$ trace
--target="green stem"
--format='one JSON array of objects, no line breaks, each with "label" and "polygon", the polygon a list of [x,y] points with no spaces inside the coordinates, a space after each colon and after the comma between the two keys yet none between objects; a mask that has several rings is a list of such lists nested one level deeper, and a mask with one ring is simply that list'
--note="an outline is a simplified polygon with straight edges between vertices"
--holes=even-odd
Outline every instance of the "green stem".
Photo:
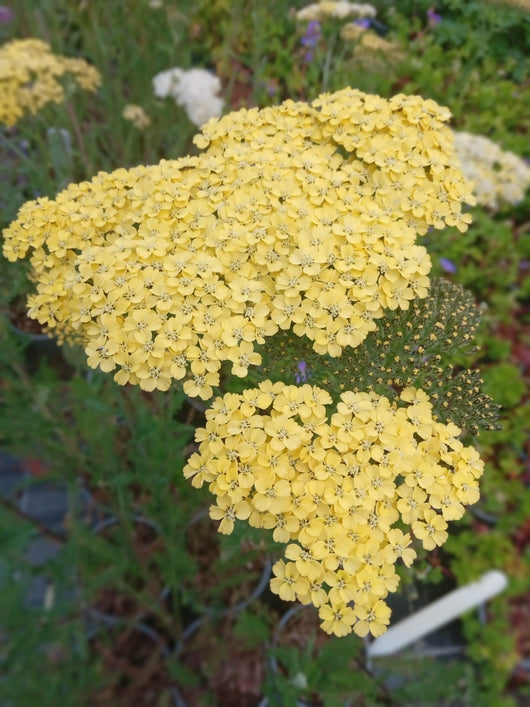
[{"label": "green stem", "polygon": [[78,122],[76,114],[69,100],[65,100],[65,104],[76,139],[80,154],[89,174],[92,175],[94,171],[94,167],[92,161],[89,157],[82,131]]},{"label": "green stem", "polygon": [[0,496],[0,505],[7,509],[14,515],[23,520],[28,522],[35,527],[41,534],[50,539],[61,544],[65,544],[67,539],[66,537],[54,531],[37,519],[21,510],[15,503],[4,497]]}]

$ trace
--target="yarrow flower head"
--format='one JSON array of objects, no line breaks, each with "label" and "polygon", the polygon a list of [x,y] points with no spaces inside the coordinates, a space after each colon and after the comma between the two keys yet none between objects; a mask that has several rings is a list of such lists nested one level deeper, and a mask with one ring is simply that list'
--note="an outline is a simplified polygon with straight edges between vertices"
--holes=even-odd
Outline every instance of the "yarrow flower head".
[{"label": "yarrow flower head", "polygon": [[133,123],[134,126],[140,130],[144,129],[150,125],[150,119],[141,106],[133,104],[126,105],[122,112],[123,118]]},{"label": "yarrow flower head", "polygon": [[230,534],[237,520],[247,520],[251,526],[273,530],[273,539],[285,545],[284,556],[275,563],[270,588],[283,599],[317,606],[323,630],[339,636],[352,632],[377,636],[385,632],[391,613],[384,599],[399,586],[396,562],[410,566],[417,554],[413,546],[414,537],[429,551],[445,543],[449,521],[462,517],[465,505],[478,501],[478,480],[484,468],[476,451],[459,440],[460,429],[455,424],[442,424],[435,419],[429,397],[420,389],[406,387],[396,402],[375,393],[342,392],[335,413],[326,412],[332,397],[323,389],[307,384],[296,386],[266,382],[254,389],[216,399],[206,414],[206,427],[196,431],[199,451],[191,457],[183,472],[196,488],[206,484],[216,499],[209,516],[219,521],[219,532]]},{"label": "yarrow flower head", "polygon": [[524,197],[525,193],[530,186],[530,168],[523,159],[511,152],[502,150],[500,146],[485,136],[475,135],[465,132],[454,132],[455,146],[461,165],[462,170],[466,177],[474,183],[473,192],[479,204],[495,210],[505,204],[517,205]]},{"label": "yarrow flower head", "polygon": [[70,185],[53,200],[41,198],[23,205],[16,220],[4,232],[4,253],[10,261],[29,255],[37,291],[29,298],[29,312],[60,339],[75,339],[84,346],[90,365],[111,373],[120,384],[135,383],[148,390],[169,388],[172,380],[183,380],[185,393],[208,400],[219,383],[221,363],[228,362],[234,375],[243,377],[262,360],[255,348],[279,331],[292,328],[297,337],[308,337],[316,353],[339,357],[345,347],[358,347],[387,310],[407,309],[412,300],[428,295],[431,262],[426,250],[415,239],[433,228],[455,225],[465,232],[470,216],[461,212],[462,202],[474,203],[470,187],[456,165],[452,134],[444,124],[450,113],[432,101],[400,94],[388,100],[347,88],[334,94],[324,94],[310,104],[289,101],[274,107],[238,111],[207,123],[194,141],[204,151],[197,156],[99,174],[90,181]]},{"label": "yarrow flower head", "polygon": [[377,13],[376,9],[373,5],[366,3],[352,3],[346,0],[319,0],[319,2],[311,4],[297,11],[296,18],[301,21],[309,21],[322,20],[331,17],[342,19],[353,16],[361,18],[366,17],[375,17]]},{"label": "yarrow flower head", "polygon": [[223,99],[217,95],[221,89],[221,83],[218,77],[206,70],[198,68],[184,70],[177,67],[157,74],[153,79],[153,87],[155,95],[160,98],[172,97],[178,105],[184,107],[191,122],[200,127],[212,118],[221,116],[224,104]]},{"label": "yarrow flower head", "polygon": [[362,66],[372,70],[379,69],[384,69],[385,64],[402,60],[404,56],[402,49],[397,45],[381,37],[375,32],[370,29],[370,24],[365,20],[346,23],[341,29],[340,35],[343,40],[356,42],[354,60]]},{"label": "yarrow flower head", "polygon": [[96,91],[100,84],[101,79],[98,71],[83,59],[66,57],[54,54],[48,43],[37,39],[24,39],[7,42],[0,49],[0,122],[9,127],[13,126],[26,114],[35,114],[49,103],[62,103],[67,95],[61,79],[69,80],[84,90]]}]

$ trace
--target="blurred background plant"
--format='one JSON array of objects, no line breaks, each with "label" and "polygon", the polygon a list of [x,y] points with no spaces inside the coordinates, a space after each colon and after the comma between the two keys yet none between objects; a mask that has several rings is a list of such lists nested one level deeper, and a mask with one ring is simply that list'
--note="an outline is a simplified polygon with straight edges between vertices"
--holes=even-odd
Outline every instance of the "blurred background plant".
[{"label": "blurred background plant", "polygon": [[[494,565],[510,576],[509,590],[489,604],[487,616],[467,615],[458,627],[467,648],[465,658],[442,664],[426,656],[394,668],[390,677],[381,670],[367,671],[361,639],[327,639],[304,611],[278,632],[284,606],[265,590],[241,610],[223,613],[253,595],[267,569],[263,562],[276,548],[246,526],[220,538],[203,514],[210,500],[182,479],[181,468],[193,449],[193,429],[203,423],[202,413],[178,392],[145,394],[87,370],[74,353],[41,353],[7,326],[6,316],[29,288],[24,265],[0,262],[0,294],[3,313],[0,356],[0,447],[24,461],[15,490],[3,496],[0,530],[4,550],[0,566],[2,678],[0,696],[17,707],[39,704],[142,705],[192,704],[255,705],[266,696],[271,704],[293,704],[296,698],[311,704],[430,704],[497,705],[524,704],[529,690],[530,577],[529,356],[530,325],[530,200],[528,194],[517,203],[472,207],[473,224],[464,238],[452,227],[426,236],[435,274],[465,286],[487,308],[479,334],[480,351],[461,357],[460,366],[481,367],[486,391],[503,406],[502,432],[482,432],[477,443],[486,462],[481,501],[457,523],[443,551],[427,553],[415,570],[404,572],[403,581],[411,590],[428,584],[434,594],[472,579]],[[373,2],[376,15],[299,20],[296,14],[310,3],[230,0],[132,0],[127,3],[75,0],[19,0],[0,10],[0,42],[33,37],[49,43],[56,55],[82,58],[99,71],[103,81],[95,94],[80,91],[0,130],[1,227],[8,225],[26,200],[56,194],[66,183],[87,180],[99,171],[152,163],[190,153],[196,128],[183,107],[154,95],[153,77],[172,67],[205,69],[220,79],[225,109],[276,104],[287,98],[308,100],[348,85],[387,97],[401,91],[429,97],[452,110],[454,129],[486,137],[504,150],[528,159],[530,13],[523,3],[406,0]],[[66,514],[59,528],[52,528],[21,502],[42,486],[66,489]],[[30,550],[43,534],[55,550],[36,566]],[[459,688],[458,695],[447,696],[448,669]],[[149,519],[148,531],[135,531],[138,517]],[[106,531],[94,533],[100,522],[117,519]],[[344,36],[344,26],[358,21],[350,39]]]}]

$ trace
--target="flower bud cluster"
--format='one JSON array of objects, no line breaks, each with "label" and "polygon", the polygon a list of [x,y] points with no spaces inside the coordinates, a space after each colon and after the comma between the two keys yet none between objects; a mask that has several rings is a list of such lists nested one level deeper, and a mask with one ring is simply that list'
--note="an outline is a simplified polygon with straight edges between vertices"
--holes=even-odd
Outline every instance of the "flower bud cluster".
[{"label": "flower bud cluster", "polygon": [[530,185],[530,166],[521,158],[512,152],[502,150],[500,146],[485,136],[472,134],[465,132],[454,132],[455,146],[461,165],[462,170],[466,177],[474,183],[473,193],[480,205],[494,209],[500,208],[504,203],[514,205],[522,201]]},{"label": "flower bud cluster", "polygon": [[399,578],[394,567],[399,559],[407,566],[415,559],[411,532],[428,551],[446,542],[448,521],[462,517],[465,505],[479,500],[478,481],[484,468],[476,449],[462,445],[458,426],[436,422],[428,396],[422,390],[407,386],[395,402],[375,393],[344,392],[330,418],[326,410],[332,399],[325,390],[312,385],[293,386],[266,381],[257,388],[216,398],[206,414],[206,426],[195,433],[200,451],[191,456],[183,472],[196,488],[206,483],[217,499],[210,509],[211,517],[220,521],[219,532],[230,534],[237,519],[245,519],[253,527],[273,529],[273,539],[285,545],[284,557],[275,563],[270,588],[283,599],[317,606],[323,630],[340,636],[350,633],[379,635],[385,631],[391,613],[384,598],[397,589]]},{"label": "flower bud cluster", "polygon": [[53,200],[43,198],[24,204],[17,219],[4,232],[4,253],[9,260],[25,257],[29,249],[37,292],[29,297],[30,314],[62,339],[75,338],[84,345],[89,365],[114,374],[119,384],[134,383],[147,390],[168,389],[173,379],[183,379],[186,394],[209,399],[219,382],[221,362],[230,361],[233,375],[245,377],[250,366],[262,362],[254,348],[278,331],[292,328],[297,336],[307,336],[317,353],[339,357],[345,347],[359,346],[386,310],[407,309],[411,300],[427,296],[431,263],[426,249],[414,242],[429,229],[455,225],[465,232],[470,216],[461,212],[463,201],[473,202],[470,187],[456,165],[451,132],[444,124],[450,113],[432,101],[400,94],[388,100],[348,88],[333,94],[324,94],[311,104],[287,101],[279,106],[239,111],[208,122],[194,141],[204,151],[197,156],[100,174],[88,182],[70,185]]},{"label": "flower bud cluster", "polygon": [[9,41],[0,48],[0,94],[2,98],[0,102],[0,123],[10,127],[14,125],[27,113],[35,114],[49,103],[62,103],[65,99],[65,88],[59,79],[67,77],[84,90],[96,91],[100,84],[101,78],[98,71],[81,58],[70,58],[54,54],[47,43],[38,39],[24,39]]}]

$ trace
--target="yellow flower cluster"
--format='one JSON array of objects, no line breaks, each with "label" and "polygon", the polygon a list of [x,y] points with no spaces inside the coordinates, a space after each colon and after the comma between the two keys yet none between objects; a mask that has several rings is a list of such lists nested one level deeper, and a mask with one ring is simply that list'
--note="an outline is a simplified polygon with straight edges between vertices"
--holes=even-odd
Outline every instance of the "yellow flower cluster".
[{"label": "yellow flower cluster", "polygon": [[339,356],[345,347],[358,347],[386,310],[407,309],[411,300],[428,295],[430,262],[426,249],[414,243],[417,235],[449,224],[465,231],[470,217],[461,211],[463,201],[473,203],[470,187],[456,165],[452,134],[444,124],[450,113],[432,101],[400,94],[388,100],[348,88],[333,94],[324,94],[311,104],[288,101],[276,107],[238,111],[208,122],[194,142],[205,151],[196,156],[99,174],[89,182],[68,186],[54,201],[44,198],[24,204],[17,219],[4,232],[4,253],[9,260],[25,257],[29,249],[37,292],[29,298],[30,315],[54,331],[59,338],[76,337],[85,347],[89,365],[109,372],[119,367],[114,377],[120,384],[135,383],[148,390],[169,388],[172,379],[183,379],[186,394],[208,399],[219,382],[221,362],[231,361],[233,375],[245,377],[249,366],[262,361],[254,348],[281,329],[293,328],[296,335],[309,337],[317,353]]},{"label": "yellow flower cluster", "polygon": [[145,112],[142,106],[134,104],[127,104],[122,111],[122,117],[127,120],[133,123],[133,124],[137,129],[142,130],[150,125],[150,118]]},{"label": "yellow flower cluster", "polygon": [[428,551],[446,542],[448,521],[462,517],[465,505],[479,500],[478,480],[484,467],[475,449],[461,444],[458,426],[436,422],[427,394],[412,387],[404,389],[397,404],[375,393],[343,393],[335,411],[329,419],[325,408],[332,400],[327,392],[312,385],[293,386],[267,381],[256,388],[216,398],[206,414],[206,427],[196,431],[200,451],[191,456],[183,472],[196,488],[207,483],[217,502],[210,509],[210,516],[220,521],[219,532],[230,534],[236,519],[246,519],[253,527],[273,529],[273,539],[286,545],[284,557],[276,562],[270,588],[284,600],[295,600],[318,607],[323,630],[340,636],[350,633],[379,635],[385,631],[391,612],[383,599],[397,589],[399,579],[394,566],[399,559],[409,566],[415,558],[410,530]]},{"label": "yellow flower cluster", "polygon": [[46,42],[36,39],[11,40],[0,48],[0,123],[10,127],[14,125],[27,113],[35,114],[50,102],[59,103],[65,101],[65,90],[59,79],[65,76],[69,77],[84,90],[96,91],[100,83],[100,75],[98,71],[81,58],[70,58],[54,54]]},{"label": "yellow flower cluster", "polygon": [[374,32],[369,29],[364,28],[354,23],[348,23],[342,27],[340,34],[341,38],[347,41],[349,40],[357,43],[354,57],[354,61],[366,68],[373,71],[384,69],[391,62],[397,62],[403,60],[405,54],[399,46],[379,36]]},{"label": "yellow flower cluster", "polygon": [[511,152],[502,150],[500,146],[485,136],[472,134],[465,132],[454,132],[455,146],[462,170],[466,177],[474,184],[473,193],[480,205],[495,209],[506,203],[515,205],[523,199],[527,190],[530,186],[530,167],[518,156]]}]

